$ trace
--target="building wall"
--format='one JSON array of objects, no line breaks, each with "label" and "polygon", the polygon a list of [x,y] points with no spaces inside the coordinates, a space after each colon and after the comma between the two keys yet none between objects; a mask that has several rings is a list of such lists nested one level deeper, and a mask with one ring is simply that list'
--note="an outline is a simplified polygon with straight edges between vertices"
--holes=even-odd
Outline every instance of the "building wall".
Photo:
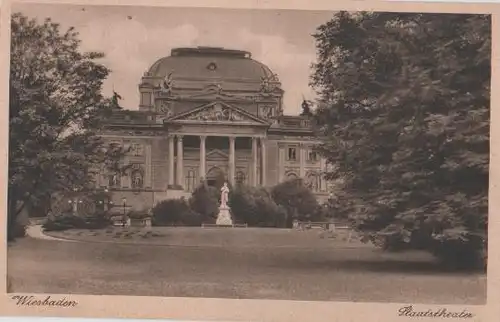
[{"label": "building wall", "polygon": [[153,141],[152,148],[152,172],[153,190],[165,190],[167,189],[169,173],[168,172],[168,141],[166,137],[165,138],[156,138],[151,140]]},{"label": "building wall", "polygon": [[[134,209],[148,208],[160,200],[174,196],[188,196],[190,191],[199,184],[200,176],[199,171],[200,153],[198,148],[184,147],[184,178],[183,182],[185,193],[181,192],[172,193],[168,192],[168,179],[171,174],[168,173],[168,137],[144,137],[127,135],[120,138],[116,136],[108,138],[109,142],[119,142],[126,147],[133,146],[140,147],[141,153],[130,152],[124,160],[125,164],[135,164],[143,168],[143,189],[132,189],[132,179],[129,175],[122,177],[120,187],[116,189],[109,189],[114,191],[114,202],[121,203],[121,198],[125,197],[128,204],[133,205]],[[266,186],[272,186],[293,177],[299,177],[308,180],[317,180],[315,192],[321,200],[327,199],[329,188],[325,180],[321,178],[322,171],[326,170],[324,161],[319,158],[313,160],[308,156],[314,147],[314,142],[303,140],[293,140],[286,138],[270,137],[266,141],[266,166],[267,172],[265,176]],[[211,168],[218,167],[227,175],[229,170],[228,163],[229,149],[206,149],[206,171],[209,172]],[[235,169],[236,173],[241,172],[245,173],[245,183],[250,185],[252,173],[252,158],[251,149],[236,149],[236,164]],[[108,186],[107,175],[103,173],[100,177],[99,186]],[[290,158],[291,149],[295,149],[295,158]],[[260,163],[257,168],[259,177],[262,170]],[[174,172],[178,168],[174,161]],[[312,179],[313,175],[321,177],[317,179]],[[174,144],[174,153],[177,149],[177,144]],[[259,160],[263,153],[259,152]]]}]

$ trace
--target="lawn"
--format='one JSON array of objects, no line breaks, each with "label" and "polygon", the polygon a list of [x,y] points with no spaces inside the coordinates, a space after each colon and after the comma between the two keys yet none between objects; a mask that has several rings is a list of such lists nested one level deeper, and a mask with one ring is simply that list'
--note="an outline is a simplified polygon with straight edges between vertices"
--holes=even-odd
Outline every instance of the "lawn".
[{"label": "lawn", "polygon": [[352,237],[347,243],[349,233],[344,230],[338,230],[335,234],[317,229],[313,229],[306,231],[300,231],[289,229],[237,228],[230,229],[224,228],[174,227],[155,227],[150,229],[111,227],[107,229],[94,230],[76,229],[61,231],[46,232],[47,235],[58,238],[94,242],[132,243],[137,244],[176,246],[224,247],[229,245],[234,248],[260,247],[272,245],[274,247],[308,247],[312,248],[319,247],[336,247],[340,245],[344,247],[367,247]]},{"label": "lawn", "polygon": [[[100,231],[94,238],[100,242],[84,242],[74,243],[62,241],[36,240],[29,238],[21,239],[8,248],[8,273],[12,278],[14,291],[34,293],[62,293],[108,295],[204,297],[262,299],[313,300],[432,303],[449,304],[484,304],[486,293],[486,276],[481,274],[447,272],[439,267],[428,254],[415,253],[388,254],[369,246],[363,246],[319,237],[317,233],[282,230],[250,229],[228,229],[224,230],[193,228],[172,228],[162,230],[153,238],[132,237],[128,238],[112,238],[113,233]],[[86,234],[80,233],[80,238],[91,238]]]}]

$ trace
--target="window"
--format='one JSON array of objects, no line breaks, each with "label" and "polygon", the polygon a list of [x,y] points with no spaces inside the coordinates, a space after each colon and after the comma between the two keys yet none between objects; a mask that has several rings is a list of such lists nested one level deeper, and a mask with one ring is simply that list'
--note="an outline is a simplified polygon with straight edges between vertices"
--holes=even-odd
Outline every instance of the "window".
[{"label": "window", "polygon": [[286,174],[287,181],[288,180],[298,179],[298,175],[297,174],[293,172],[290,172]]},{"label": "window", "polygon": [[294,147],[289,147],[288,150],[288,158],[286,158],[290,161],[294,161],[297,160],[297,154],[296,156],[297,149]]},{"label": "window", "polygon": [[244,173],[240,171],[238,173],[237,171],[236,178],[236,183],[239,184],[243,184],[245,183],[245,179],[246,179],[245,173]]},{"label": "window", "polygon": [[117,173],[115,173],[108,176],[108,186],[112,188],[117,188],[121,186],[121,176]]},{"label": "window", "polygon": [[132,179],[132,188],[135,189],[139,189],[143,188],[143,178],[142,171],[138,170],[134,170],[131,177]]},{"label": "window", "polygon": [[308,161],[313,162],[317,162],[318,160],[318,155],[316,151],[314,151],[310,150],[309,152],[308,150]]},{"label": "window", "polygon": [[133,156],[142,156],[143,154],[143,148],[141,144],[133,143],[135,144],[131,144],[131,152]]},{"label": "window", "polygon": [[196,177],[195,172],[194,170],[190,170],[187,172],[186,181],[186,187],[187,191],[191,192],[194,191],[194,190],[196,186]]}]

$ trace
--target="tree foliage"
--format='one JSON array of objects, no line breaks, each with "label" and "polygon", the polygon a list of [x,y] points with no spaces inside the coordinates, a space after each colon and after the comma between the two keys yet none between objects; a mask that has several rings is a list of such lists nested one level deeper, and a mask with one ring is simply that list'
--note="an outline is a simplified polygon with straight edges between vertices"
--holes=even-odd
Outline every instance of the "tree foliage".
[{"label": "tree foliage", "polygon": [[188,202],[183,198],[179,199],[169,199],[162,201],[155,205],[152,210],[153,220],[153,225],[158,226],[174,226],[178,225],[183,226],[201,226],[202,222],[202,216],[190,209]]},{"label": "tree foliage", "polygon": [[96,134],[102,124],[101,120],[107,116],[111,108],[111,100],[102,96],[101,87],[109,72],[108,68],[97,62],[104,54],[97,52],[80,53],[78,33],[72,28],[62,32],[59,25],[48,19],[41,23],[20,14],[13,14],[11,21],[11,42],[9,122],[9,227],[15,222],[18,215],[28,204],[35,207],[40,204],[46,204],[53,194],[66,191],[91,189],[96,173],[103,164],[111,168],[118,168],[118,162],[124,151],[119,146],[105,146],[101,138]]},{"label": "tree foliage", "polygon": [[284,208],[277,205],[272,198],[270,193],[265,188],[259,187],[253,187],[239,184],[230,192],[229,199],[229,204],[232,213],[236,220],[254,227],[281,227],[285,225],[284,221],[286,212]]},{"label": "tree foliage", "polygon": [[271,193],[272,199],[280,206],[286,210],[287,218],[287,226],[290,228],[294,219],[302,221],[314,220],[314,215],[317,213],[318,205],[316,198],[312,192],[304,183],[302,179],[291,179],[278,184],[272,188]]},{"label": "tree foliage", "polygon": [[208,222],[212,222],[217,218],[219,207],[219,196],[220,194],[218,189],[214,187],[210,186],[204,181],[193,191],[191,196],[189,200],[189,205],[192,210],[197,213],[201,215]]},{"label": "tree foliage", "polygon": [[[474,253],[485,245],[487,221],[487,193],[488,189],[491,21],[490,15],[391,13],[355,13],[339,12],[329,21],[318,28],[315,36],[318,52],[311,83],[320,95],[321,105],[315,113],[325,142],[321,146],[322,152],[336,169],[328,174],[330,179],[343,178],[343,190],[348,197],[343,205],[347,209],[356,228],[367,233],[370,238],[391,241],[385,245],[427,249],[439,254],[450,245]],[[463,256],[463,252],[457,251],[456,260]]]}]

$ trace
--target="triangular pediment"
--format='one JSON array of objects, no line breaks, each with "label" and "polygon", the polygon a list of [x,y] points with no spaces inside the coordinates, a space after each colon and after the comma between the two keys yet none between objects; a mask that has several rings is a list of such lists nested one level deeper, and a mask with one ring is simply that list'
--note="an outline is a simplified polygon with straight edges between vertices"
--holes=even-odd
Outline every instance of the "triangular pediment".
[{"label": "triangular pediment", "polygon": [[230,157],[227,154],[222,151],[218,149],[216,149],[209,151],[206,155],[206,159],[209,160],[226,160]]},{"label": "triangular pediment", "polygon": [[169,119],[169,122],[203,122],[226,123],[251,124],[254,125],[269,125],[270,123],[246,111],[226,103],[224,102],[216,101],[211,103],[200,106],[184,113],[179,114]]}]

